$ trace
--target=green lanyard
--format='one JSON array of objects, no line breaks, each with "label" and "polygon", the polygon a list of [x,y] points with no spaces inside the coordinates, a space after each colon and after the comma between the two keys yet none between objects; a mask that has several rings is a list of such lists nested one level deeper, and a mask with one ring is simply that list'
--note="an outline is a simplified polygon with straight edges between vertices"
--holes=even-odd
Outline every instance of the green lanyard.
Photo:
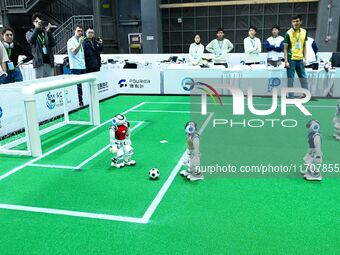
[{"label": "green lanyard", "polygon": [[45,46],[45,35],[43,32],[42,37],[39,33],[38,38],[39,39],[43,46]]},{"label": "green lanyard", "polygon": [[12,49],[8,48],[8,50],[6,47],[7,54],[9,59],[11,57]]}]

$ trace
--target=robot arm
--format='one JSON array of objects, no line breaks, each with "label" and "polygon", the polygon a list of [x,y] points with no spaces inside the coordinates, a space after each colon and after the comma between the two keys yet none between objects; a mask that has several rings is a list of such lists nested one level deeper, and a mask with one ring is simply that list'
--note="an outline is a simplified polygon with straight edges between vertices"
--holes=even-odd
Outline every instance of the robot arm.
[{"label": "robot arm", "polygon": [[316,135],[314,136],[315,152],[315,158],[314,160],[316,164],[321,164],[323,162],[323,158],[322,155],[323,157],[321,150],[321,139],[320,135]]},{"label": "robot arm", "polygon": [[114,126],[110,128],[110,151],[111,153],[115,153],[117,150],[117,141],[115,137],[115,126]]},{"label": "robot arm", "polygon": [[131,137],[130,124],[131,123],[127,122],[123,125],[126,125],[127,129],[126,136],[125,141],[126,139],[125,143],[126,141],[126,145],[131,145]]}]

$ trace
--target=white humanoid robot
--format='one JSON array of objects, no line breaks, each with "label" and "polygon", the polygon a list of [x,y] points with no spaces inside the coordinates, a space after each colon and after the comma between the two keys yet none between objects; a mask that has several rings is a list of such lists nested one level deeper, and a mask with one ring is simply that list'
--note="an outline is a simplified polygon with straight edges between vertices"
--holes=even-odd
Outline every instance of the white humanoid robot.
[{"label": "white humanoid robot", "polygon": [[183,170],[180,172],[181,176],[185,177],[189,180],[192,181],[203,180],[204,178],[200,168],[200,150],[199,152],[200,137],[198,133],[197,126],[198,125],[194,122],[190,121],[185,125],[186,138],[187,144],[187,148],[185,157],[183,161],[183,165],[187,166],[187,170]]},{"label": "white humanoid robot", "polygon": [[333,119],[334,127],[334,138],[339,141],[340,141],[340,101],[339,99],[337,106],[335,115]]},{"label": "white humanoid robot", "polygon": [[133,149],[131,145],[130,134],[130,125],[125,116],[121,114],[117,114],[112,120],[112,125],[110,128],[110,152],[114,154],[112,158],[111,166],[119,168],[126,166],[132,166],[136,164],[135,160],[132,160],[131,157],[133,154]]},{"label": "white humanoid robot", "polygon": [[321,142],[320,123],[316,120],[312,120],[307,123],[306,127],[308,128],[308,143],[309,145],[307,154],[303,158],[306,165],[306,171],[303,173],[304,175],[305,180],[312,181],[321,181],[322,179],[321,172],[320,174],[319,167],[315,164],[321,164],[323,161],[323,155],[321,149]]}]

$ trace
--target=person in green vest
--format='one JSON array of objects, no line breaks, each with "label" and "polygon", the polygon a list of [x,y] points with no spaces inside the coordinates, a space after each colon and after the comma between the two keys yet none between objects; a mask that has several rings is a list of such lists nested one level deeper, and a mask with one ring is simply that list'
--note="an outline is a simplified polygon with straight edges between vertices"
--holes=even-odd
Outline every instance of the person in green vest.
[{"label": "person in green vest", "polygon": [[[307,31],[301,27],[302,19],[300,15],[292,16],[292,28],[287,31],[285,35],[284,44],[284,50],[285,68],[287,69],[288,87],[293,87],[294,82],[295,71],[300,79],[301,87],[308,90],[308,86],[307,75],[305,69],[307,54],[306,46],[307,36]],[[289,99],[294,97],[294,93],[289,93],[288,95]]]}]

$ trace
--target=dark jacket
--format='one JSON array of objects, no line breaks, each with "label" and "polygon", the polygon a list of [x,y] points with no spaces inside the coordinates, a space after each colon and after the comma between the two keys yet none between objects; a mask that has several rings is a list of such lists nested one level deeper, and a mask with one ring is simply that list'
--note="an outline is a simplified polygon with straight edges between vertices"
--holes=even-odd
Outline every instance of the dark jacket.
[{"label": "dark jacket", "polygon": [[[34,57],[33,62],[33,66],[34,68],[38,68],[42,66],[43,64],[43,46],[40,40],[38,40],[38,37],[39,33],[43,30],[40,30],[36,28],[29,30],[26,34],[26,38],[31,47],[31,50]],[[46,32],[45,30],[45,38],[46,42],[45,43],[45,47],[47,48],[50,62],[52,67],[54,67],[54,57],[52,49],[56,45],[55,40],[51,32]]]},{"label": "dark jacket", "polygon": [[[13,62],[14,66],[17,66],[18,62],[18,57],[21,55],[27,56],[25,57],[27,58],[23,59],[23,63],[26,63],[32,60],[33,59],[33,55],[27,50],[24,48],[19,44],[15,42],[14,41],[14,46],[11,50],[11,54],[8,54],[8,56],[11,62]],[[8,52],[8,49],[5,50]]]},{"label": "dark jacket", "polygon": [[95,40],[86,39],[83,43],[83,47],[84,51],[86,68],[89,69],[94,69],[98,68],[98,70],[101,66],[101,59],[100,54],[103,49],[102,44],[99,43]]}]

